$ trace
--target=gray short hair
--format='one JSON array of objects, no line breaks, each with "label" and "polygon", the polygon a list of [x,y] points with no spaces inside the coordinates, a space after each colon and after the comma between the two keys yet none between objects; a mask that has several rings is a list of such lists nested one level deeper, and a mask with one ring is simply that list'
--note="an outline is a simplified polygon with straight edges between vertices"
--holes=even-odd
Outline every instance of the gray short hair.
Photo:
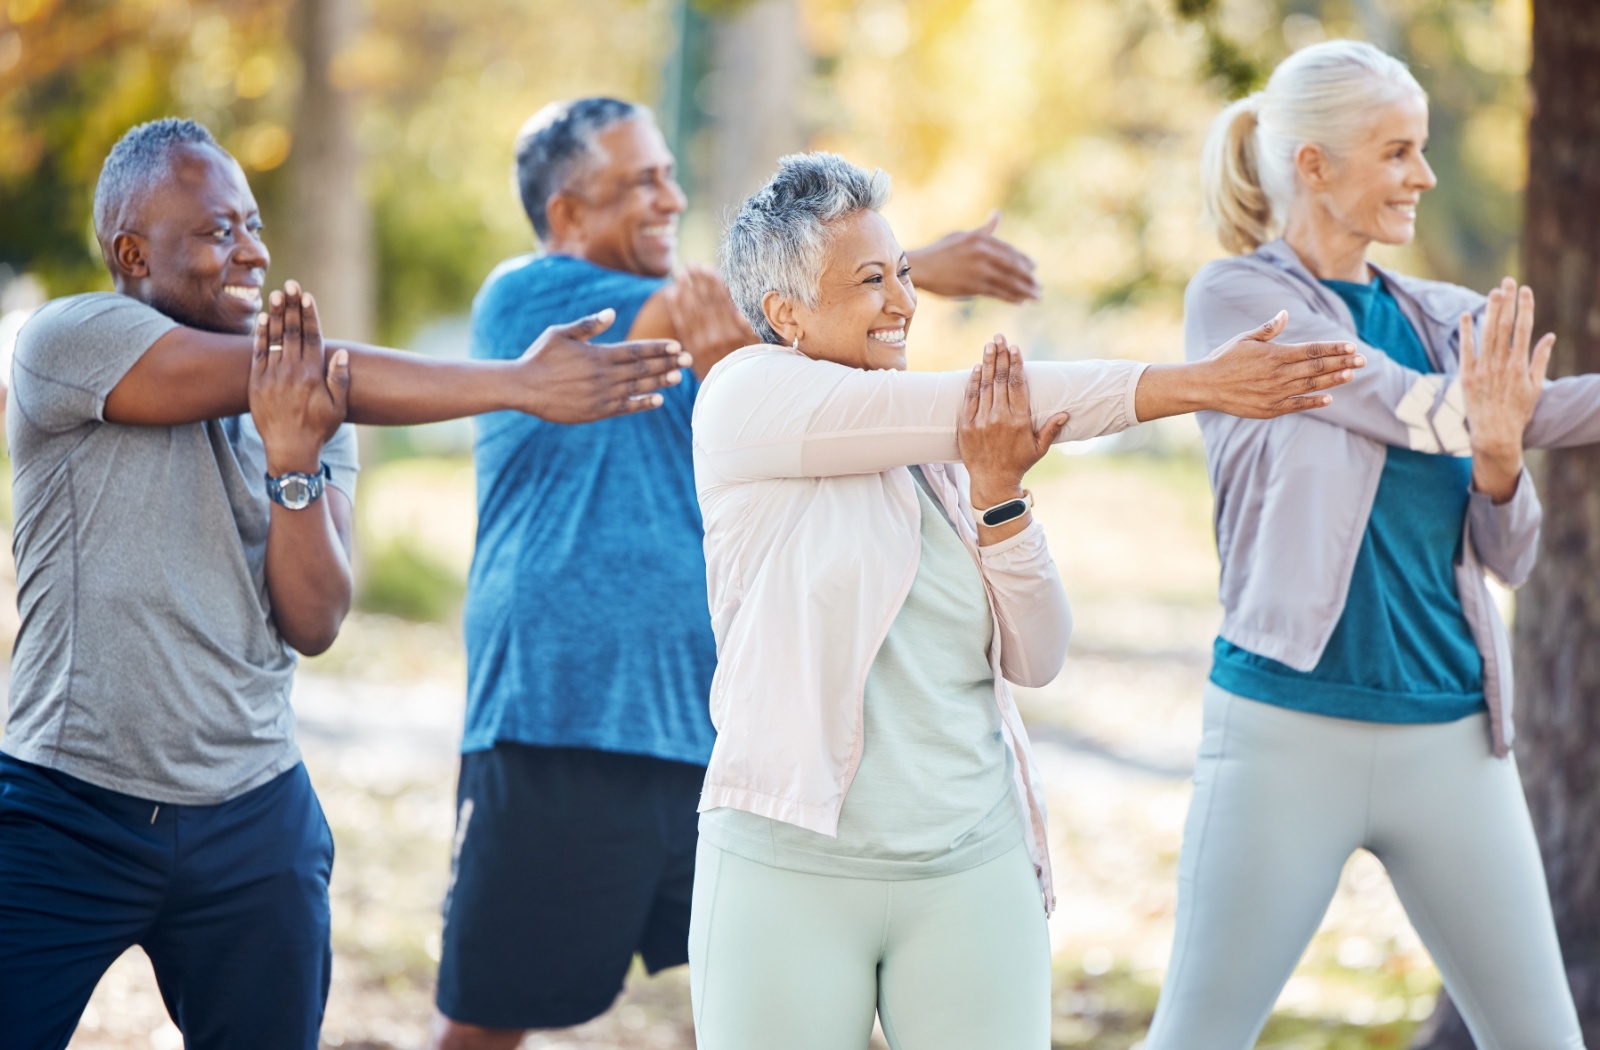
[{"label": "gray short hair", "polygon": [[830,152],[785,155],[771,180],[742,204],[721,245],[721,263],[732,297],[760,338],[769,343],[783,342],[768,322],[761,303],[770,290],[815,308],[830,225],[847,216],[866,210],[878,211],[887,203],[890,192],[890,177],[879,168],[869,172]]},{"label": "gray short hair", "polygon": [[174,118],[163,118],[138,125],[130,129],[113,147],[103,164],[94,194],[93,217],[97,237],[105,244],[114,236],[127,206],[146,195],[162,180],[169,176],[172,152],[183,146],[208,146],[225,153],[210,131],[196,121]]},{"label": "gray short hair", "polygon": [[585,162],[600,159],[593,139],[600,131],[627,119],[653,119],[651,111],[645,106],[606,97],[590,97],[551,103],[534,114],[520,130],[516,142],[513,176],[521,201],[538,237],[545,241],[551,235],[545,208],[551,197],[565,189],[573,175]]}]

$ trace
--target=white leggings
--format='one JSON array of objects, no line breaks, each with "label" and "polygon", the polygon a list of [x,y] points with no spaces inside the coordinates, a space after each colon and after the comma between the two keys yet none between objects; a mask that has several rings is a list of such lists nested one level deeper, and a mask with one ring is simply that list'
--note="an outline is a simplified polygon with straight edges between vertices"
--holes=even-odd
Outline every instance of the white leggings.
[{"label": "white leggings", "polygon": [[1169,971],[1145,1046],[1149,1050],[1243,1050],[1253,1045],[1283,987],[1326,912],[1348,856],[1365,847],[1381,861],[1480,1050],[1582,1050],[1583,1041],[1556,937],[1544,872],[1514,760],[1491,756],[1485,714],[1446,724],[1396,725],[1366,723],[1302,713],[1239,697],[1208,684],[1204,702],[1204,731],[1181,854],[1176,935]]},{"label": "white leggings", "polygon": [[721,850],[701,839],[697,854],[689,943],[691,992],[699,1050],[866,1050],[876,1013],[893,1050],[1048,1050],[1050,1043],[1050,948],[1042,896],[1024,843],[980,866],[950,875],[894,881],[815,875],[764,865]]}]

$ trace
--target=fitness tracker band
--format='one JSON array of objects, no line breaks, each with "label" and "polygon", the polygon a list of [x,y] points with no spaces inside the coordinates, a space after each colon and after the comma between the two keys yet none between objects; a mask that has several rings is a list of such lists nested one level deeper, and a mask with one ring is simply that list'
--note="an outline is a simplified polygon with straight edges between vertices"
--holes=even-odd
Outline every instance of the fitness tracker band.
[{"label": "fitness tracker band", "polygon": [[983,510],[973,508],[978,523],[990,527],[1000,526],[1021,516],[1029,511],[1034,503],[1031,491],[1025,489],[1021,498],[1009,500]]}]

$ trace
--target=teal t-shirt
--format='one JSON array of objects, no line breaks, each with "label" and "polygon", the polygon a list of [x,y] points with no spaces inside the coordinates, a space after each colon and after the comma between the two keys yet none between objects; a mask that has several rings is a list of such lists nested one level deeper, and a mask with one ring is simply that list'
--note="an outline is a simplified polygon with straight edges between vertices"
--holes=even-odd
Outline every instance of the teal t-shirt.
[{"label": "teal t-shirt", "polygon": [[[1315,669],[1303,673],[1217,638],[1211,680],[1225,690],[1245,697],[1315,714],[1382,723],[1436,723],[1456,720],[1484,709],[1482,661],[1463,613],[1453,571],[1462,540],[1471,477],[1471,458],[1427,454],[1390,446],[1353,572],[1345,608]],[[1399,364],[1422,373],[1437,372],[1422,343],[1380,277],[1367,284],[1328,280],[1323,282],[1349,305],[1360,340],[1385,352]]]}]

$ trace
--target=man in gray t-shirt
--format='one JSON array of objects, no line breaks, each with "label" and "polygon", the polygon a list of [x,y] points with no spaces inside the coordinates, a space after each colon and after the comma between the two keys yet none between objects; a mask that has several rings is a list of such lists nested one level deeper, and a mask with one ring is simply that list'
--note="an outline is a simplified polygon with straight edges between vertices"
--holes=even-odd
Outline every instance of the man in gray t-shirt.
[{"label": "man in gray t-shirt", "polygon": [[289,695],[296,655],[330,646],[350,605],[349,539],[357,465],[349,421],[404,425],[509,408],[568,423],[654,408],[687,361],[676,344],[658,339],[594,347],[582,341],[610,323],[604,314],[547,330],[519,361],[447,363],[356,345],[324,345],[313,300],[292,283],[262,302],[267,256],[255,202],[240,168],[199,124],[166,119],[132,129],[108,156],[96,191],[95,228],[117,291],[52,301],[29,320],[16,342],[8,424],[14,474],[15,546],[22,625],[15,646],[7,726],[0,740],[0,1033],[6,1046],[65,1047],[101,973],[132,944],[149,955],[168,1008],[190,1047],[315,1048],[328,987],[330,835],[295,744]]},{"label": "man in gray t-shirt", "polygon": [[[268,454],[250,414],[169,427],[104,426],[106,398],[142,355],[177,322],[127,295],[104,293],[55,300],[31,318],[16,347],[8,438],[14,459],[15,546],[21,623],[13,660],[9,717],[0,751],[111,790],[163,803],[213,806],[268,782],[300,762],[289,698],[295,653],[273,622],[266,563],[271,504],[263,486]],[[345,532],[358,468],[353,430],[346,424],[320,450],[340,509],[333,518]]]}]

